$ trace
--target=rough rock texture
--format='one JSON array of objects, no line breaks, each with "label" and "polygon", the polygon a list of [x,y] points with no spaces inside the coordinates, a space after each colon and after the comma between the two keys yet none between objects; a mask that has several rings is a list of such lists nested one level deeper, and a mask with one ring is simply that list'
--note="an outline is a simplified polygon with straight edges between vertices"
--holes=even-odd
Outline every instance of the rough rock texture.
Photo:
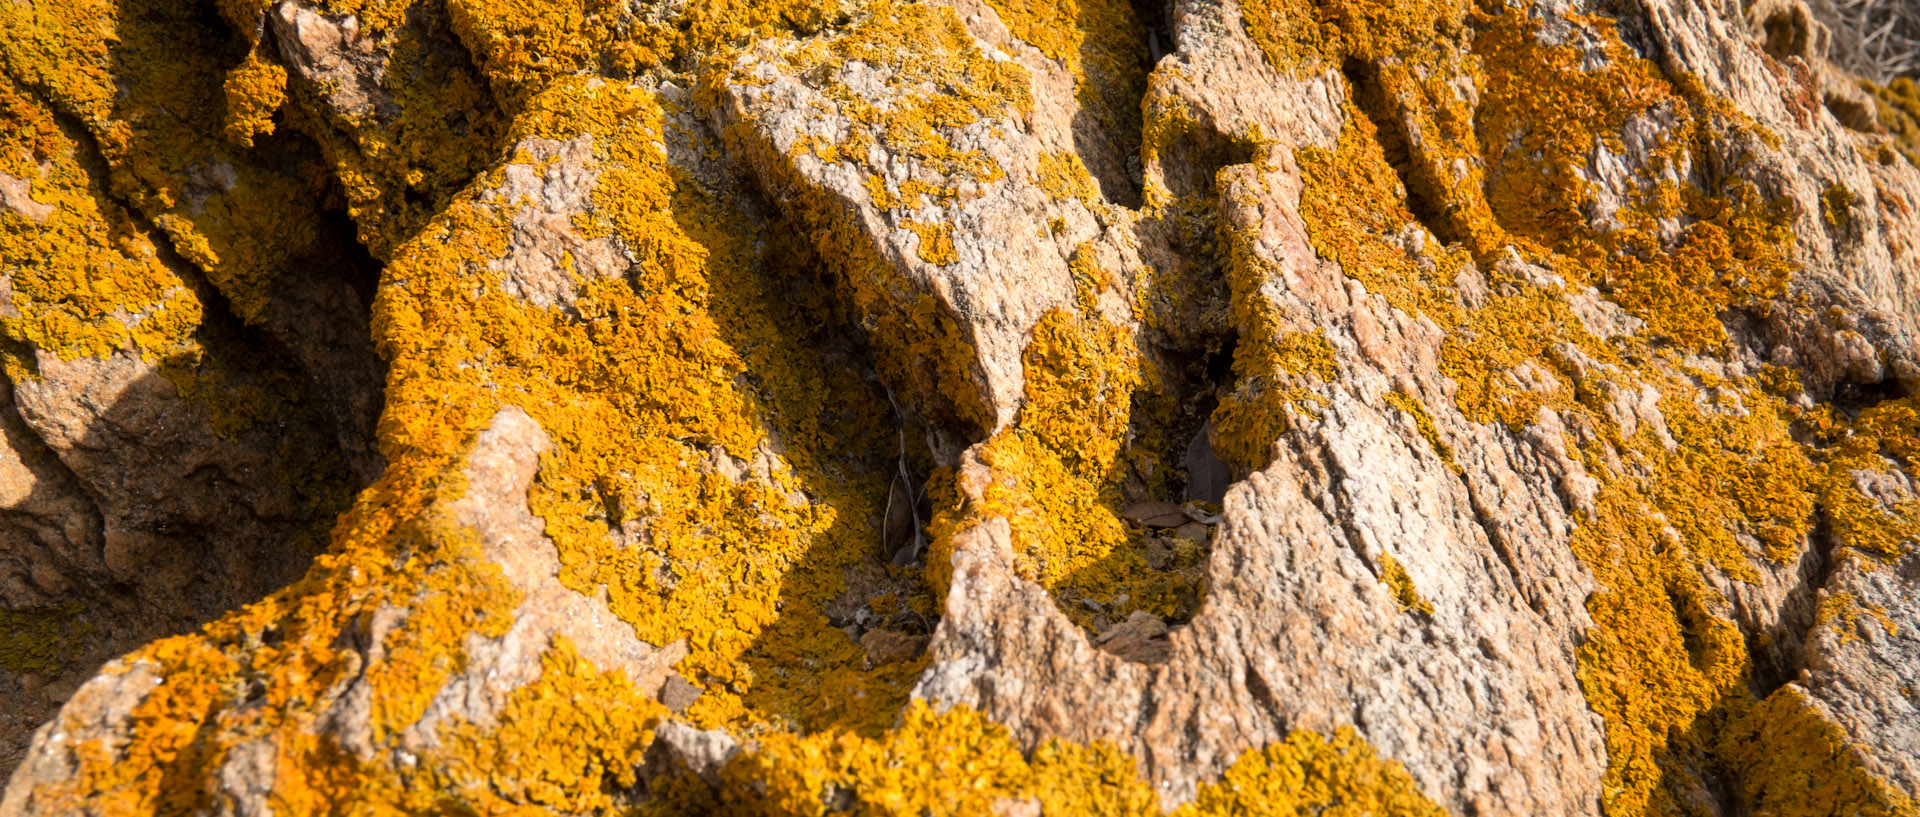
[{"label": "rough rock texture", "polygon": [[[71,18],[23,7],[7,13],[5,107],[8,196],[0,309],[8,337],[5,421],[9,493],[3,598],[9,621],[0,678],[10,700],[0,724],[0,755],[10,764],[24,752],[31,730],[106,659],[158,637],[188,629],[296,580],[356,487],[382,468],[370,442],[380,392],[355,253],[316,246],[325,223],[290,226],[261,197],[279,195],[299,219],[321,220],[309,203],[288,188],[304,162],[298,145],[262,146],[252,166],[227,151],[207,117],[156,117],[151,108],[193,99],[192,87],[164,87],[165,77],[130,83],[113,113],[88,96],[91,74],[66,79],[31,51],[72,46]],[[122,43],[149,46],[167,15],[129,8]],[[184,75],[210,68],[195,59],[173,62]],[[60,92],[36,96],[29,87],[58,79]],[[156,141],[179,152],[154,160]],[[264,291],[256,274],[281,282]]]},{"label": "rough rock texture", "polygon": [[1920,151],[1901,85],[1862,84],[1826,58],[1860,39],[1803,2],[770,0],[497,3],[486,0],[19,0],[0,10],[0,685],[0,814],[617,813],[654,814],[1914,814],[1920,793],[1920,405]]}]

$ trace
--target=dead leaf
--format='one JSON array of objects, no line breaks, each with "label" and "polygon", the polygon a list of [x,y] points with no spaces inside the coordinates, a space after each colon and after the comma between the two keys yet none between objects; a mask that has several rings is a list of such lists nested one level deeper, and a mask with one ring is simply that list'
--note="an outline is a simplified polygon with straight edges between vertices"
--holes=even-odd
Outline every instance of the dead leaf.
[{"label": "dead leaf", "polygon": [[1210,421],[1200,428],[1188,446],[1185,461],[1188,476],[1185,498],[1190,501],[1203,501],[1218,505],[1224,502],[1225,494],[1232,481],[1231,468],[1214,454],[1210,442]]},{"label": "dead leaf", "polygon": [[1178,527],[1190,520],[1178,505],[1163,501],[1149,500],[1135,503],[1123,511],[1123,516],[1135,522],[1149,527],[1162,528]]}]

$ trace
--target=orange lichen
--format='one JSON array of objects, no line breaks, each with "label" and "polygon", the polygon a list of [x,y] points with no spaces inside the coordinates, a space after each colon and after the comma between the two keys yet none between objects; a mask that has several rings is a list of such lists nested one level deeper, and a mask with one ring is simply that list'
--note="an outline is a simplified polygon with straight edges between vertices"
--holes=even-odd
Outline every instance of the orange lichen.
[{"label": "orange lichen", "polygon": [[1776,691],[1731,724],[1721,738],[1720,749],[1732,767],[1742,770],[1742,784],[1735,793],[1740,807],[1753,814],[1769,814],[1784,817],[1813,817],[1842,813],[1871,817],[1912,817],[1920,812],[1913,799],[1867,772],[1845,734],[1817,710],[1802,691],[1790,685]]},{"label": "orange lichen", "polygon": [[[1135,478],[1129,460],[1156,456],[1148,441],[1134,438],[1135,390],[1152,386],[1154,376],[1127,334],[1104,319],[1053,310],[1037,324],[1022,361],[1026,374],[1025,403],[1014,426],[994,436],[977,450],[979,459],[996,474],[974,515],[1006,517],[1013,532],[1016,570],[1064,598],[1092,600],[1115,622],[1137,609],[1180,621],[1190,617],[1197,608],[1203,591],[1200,553],[1181,551],[1157,569],[1147,562],[1149,534],[1129,526],[1120,514],[1129,501],[1125,488]],[[1095,614],[1077,602],[1064,610],[1079,623],[1091,626]]]},{"label": "orange lichen", "polygon": [[[5,77],[0,77],[0,181],[18,184],[19,204],[0,207],[0,274],[4,274],[10,314],[0,319],[0,331],[7,339],[4,366],[14,383],[36,379],[40,354],[67,361],[131,354],[172,382],[179,396],[198,410],[217,436],[232,439],[263,421],[292,419],[313,409],[302,372],[271,349],[249,345],[212,291],[188,264],[168,251],[168,238],[114,199],[110,171],[90,148],[89,137]],[[291,535],[307,537],[324,529],[354,486],[331,443],[288,427],[266,479],[280,478],[303,499],[296,512],[316,531]]]},{"label": "orange lichen", "polygon": [[[776,50],[784,72],[819,77],[820,92],[854,125],[838,143],[797,139],[790,151],[855,166],[876,206],[895,216],[929,217],[925,209],[958,203],[961,188],[1003,180],[1007,171],[980,149],[956,150],[959,129],[981,122],[1010,123],[1031,109],[1026,73],[1018,64],[988,59],[949,8],[889,1],[870,4],[830,37],[803,44],[786,42]],[[914,411],[935,424],[976,432],[994,426],[974,365],[972,342],[947,304],[907,280],[886,260],[840,198],[808,181],[794,166],[795,155],[781,155],[747,132],[752,123],[740,123],[726,136],[730,146],[757,165],[803,221],[820,255],[837,271],[845,300],[873,339],[879,372],[890,383],[907,386],[899,394]],[[720,83],[755,84],[744,62],[707,77],[699,93],[707,105],[719,105]],[[868,166],[871,146],[916,166],[916,173],[902,181],[892,180],[889,166]],[[858,93],[848,86],[842,70],[853,64],[879,67],[881,82]],[[933,244],[923,243],[937,260],[947,258]]]},{"label": "orange lichen", "polygon": [[235,668],[230,658],[195,637],[173,637],[146,646],[140,659],[123,659],[123,667],[108,672],[124,672],[136,663],[146,663],[154,684],[128,715],[130,737],[123,745],[112,745],[106,740],[79,743],[72,750],[78,762],[76,774],[38,795],[55,801],[93,803],[102,814],[182,813],[203,806],[211,794],[206,787],[178,784],[179,775],[196,773],[211,760],[215,747],[199,739],[200,733],[221,714],[224,684]]},{"label": "orange lichen", "polygon": [[[1603,65],[1590,71],[1577,47],[1543,47],[1534,41],[1533,26],[1511,11],[1487,18],[1474,46],[1486,56],[1487,76],[1476,121],[1489,140],[1505,146],[1488,159],[1487,199],[1502,226],[1523,241],[1532,241],[1564,258],[1554,268],[1577,284],[1592,284],[1648,323],[1651,331],[1696,349],[1716,348],[1726,337],[1717,313],[1782,295],[1790,269],[1791,213],[1761,196],[1752,184],[1735,177],[1713,191],[1675,183],[1693,156],[1714,155],[1719,134],[1750,127],[1727,118],[1714,100],[1702,99],[1685,84],[1669,84],[1660,69],[1621,42],[1610,20],[1577,20],[1592,26],[1602,48]],[[1618,200],[1607,229],[1591,227],[1588,212],[1599,206],[1600,194],[1587,169],[1597,150],[1635,160],[1623,137],[1630,126],[1654,132],[1641,174],[1650,178],[1609,194]]]},{"label": "orange lichen", "polygon": [[[1890,133],[1893,148],[1916,166],[1920,166],[1920,84],[1908,77],[1898,77],[1883,86],[1862,80],[1863,87],[1874,96],[1878,123]],[[1886,153],[1886,161],[1898,161],[1891,153]]]},{"label": "orange lichen", "polygon": [[1405,568],[1390,554],[1382,553],[1379,558],[1379,576],[1381,581],[1388,586],[1402,611],[1416,611],[1429,616],[1435,611],[1433,605],[1420,596]]},{"label": "orange lichen", "polygon": [[1270,815],[1417,815],[1435,817],[1447,813],[1420,793],[1418,786],[1398,763],[1378,757],[1365,740],[1349,728],[1340,728],[1330,740],[1316,733],[1295,730],[1284,741],[1241,755],[1216,784],[1202,786],[1193,804],[1174,812],[1175,817],[1200,817],[1249,814]]},{"label": "orange lichen", "polygon": [[[243,62],[248,49],[185,4],[153,0],[119,3],[105,0],[0,8],[0,63],[13,78],[44,97],[53,109],[76,120],[106,163],[110,194],[138,215],[150,219],[178,253],[199,268],[244,322],[261,323],[270,307],[274,280],[286,267],[312,251],[320,218],[313,193],[320,167],[283,155],[267,161],[228,142],[229,112],[248,134],[265,133],[266,117],[278,105],[272,67],[244,68],[230,80],[224,66]],[[263,95],[234,102],[228,92],[240,90]]]},{"label": "orange lichen", "polygon": [[[987,0],[1013,35],[1049,58],[1061,62],[1075,81],[1077,101],[1099,126],[1096,132],[1117,141],[1118,152],[1124,156],[1137,150],[1141,121],[1139,102],[1145,87],[1148,36],[1131,3],[1120,0]],[[1156,32],[1156,36],[1171,38],[1171,32]]]},{"label": "orange lichen", "polygon": [[[1834,520],[1841,540],[1888,547],[1905,535],[1793,435],[1786,404],[1759,387],[1696,371],[1666,343],[1709,352],[1724,342],[1720,311],[1765,307],[1784,292],[1792,240],[1790,214],[1736,178],[1709,192],[1675,183],[1690,155],[1713,155],[1721,134],[1748,127],[1694,87],[1674,83],[1619,42],[1609,20],[1569,19],[1604,56],[1544,43],[1518,11],[1475,11],[1469,61],[1453,55],[1469,38],[1443,24],[1433,32],[1409,25],[1398,35],[1367,26],[1369,46],[1306,26],[1254,34],[1280,67],[1340,64],[1357,86],[1347,125],[1335,150],[1302,149],[1303,211],[1314,247],[1402,311],[1426,315],[1447,332],[1441,369],[1459,388],[1455,402],[1468,419],[1524,428],[1546,410],[1578,415],[1597,434],[1579,453],[1600,487],[1571,544],[1603,588],[1587,602],[1595,624],[1579,654],[1579,678],[1593,708],[1604,717],[1610,759],[1604,805],[1609,814],[1671,813],[1709,765],[1720,770],[1717,725],[1747,710],[1750,657],[1727,602],[1703,577],[1715,569],[1737,580],[1756,580],[1751,558],[1792,559],[1805,547],[1817,513]],[[1670,180],[1606,193],[1618,208],[1596,220],[1602,192],[1585,172],[1595,149],[1625,155],[1621,134],[1630,123],[1655,129],[1647,173]],[[1641,335],[1593,337],[1567,302],[1570,289],[1593,285],[1646,323]],[[1493,286],[1485,302],[1466,307],[1455,284],[1471,258]],[[1470,97],[1436,92],[1408,77],[1463,77],[1479,87]],[[1621,412],[1623,394],[1656,393],[1659,418]],[[1432,139],[1416,145],[1413,135],[1441,133],[1465,116],[1481,139]],[[1416,220],[1450,244],[1434,248]],[[1515,264],[1543,268],[1525,276]]]},{"label": "orange lichen", "polygon": [[604,812],[623,804],[617,793],[635,788],[644,750],[653,738],[650,725],[667,715],[665,706],[637,691],[620,672],[602,673],[580,656],[573,645],[560,637],[543,657],[541,678],[513,692],[491,729],[462,723],[447,735],[439,755],[447,760],[434,770],[441,788],[460,792],[479,812],[496,813],[516,807],[535,806],[572,814]]},{"label": "orange lichen", "polygon": [[[302,582],[189,636],[155,643],[130,658],[166,680],[140,703],[123,742],[82,745],[72,787],[43,793],[110,811],[180,811],[206,806],[217,765],[246,741],[272,741],[275,802],[286,813],[562,810],[818,814],[852,803],[879,814],[980,813],[1036,801],[1049,813],[1152,814],[1154,797],[1120,747],[1049,742],[1024,757],[1002,727],[963,707],[940,714],[904,698],[924,659],[867,669],[861,649],[824,616],[848,570],[881,556],[875,523],[902,451],[886,395],[832,351],[857,320],[873,343],[881,377],[929,422],[991,431],[962,322],[887,262],[839,201],[736,131],[727,138],[760,166],[801,222],[758,226],[667,159],[665,142],[716,155],[667,94],[584,78],[711,65],[702,94],[715,94],[747,39],[830,29],[826,38],[774,44],[855,126],[841,144],[801,139],[794,152],[858,165],[872,201],[936,265],[955,260],[951,227],[915,211],[952,205],[969,184],[1005,179],[986,152],[956,149],[956,129],[1031,114],[1025,72],[984,55],[951,9],[916,3],[711,1],[634,17],[627,4],[590,0],[527,8],[449,0],[446,15],[474,62],[406,26],[429,9],[405,0],[331,0],[384,51],[394,117],[337,109],[325,88],[294,82],[290,120],[322,142],[364,237],[387,267],[375,330],[392,372],[379,443],[392,468],[338,521],[330,548]],[[1546,410],[1577,414],[1594,433],[1568,447],[1602,483],[1571,545],[1599,583],[1578,677],[1607,729],[1609,814],[1669,812],[1712,764],[1757,808],[1813,795],[1872,814],[1912,811],[1865,776],[1838,734],[1788,689],[1754,702],[1746,644],[1706,571],[1751,581],[1755,551],[1788,562],[1823,517],[1846,551],[1881,559],[1903,554],[1919,530],[1913,505],[1884,506],[1855,487],[1855,472],[1911,467],[1918,421],[1905,400],[1844,417],[1803,416],[1815,445],[1797,443],[1781,393],[1694,368],[1684,353],[1718,351],[1721,312],[1763,306],[1784,292],[1788,214],[1740,182],[1700,191],[1678,181],[1604,192],[1582,174],[1594,149],[1623,153],[1622,128],[1651,120],[1661,132],[1647,172],[1664,175],[1742,125],[1625,48],[1606,20],[1571,18],[1602,58],[1542,43],[1522,13],[1444,3],[1246,1],[1250,33],[1277,68],[1349,72],[1348,125],[1334,149],[1300,152],[1312,246],[1393,306],[1448,333],[1441,360],[1465,417],[1526,428]],[[12,285],[8,338],[63,357],[131,350],[167,360],[169,376],[198,403],[238,396],[214,424],[229,435],[298,397],[209,365],[202,293],[153,240],[162,233],[250,323],[268,316],[275,277],[311,243],[315,171],[278,175],[245,148],[273,133],[286,79],[253,36],[226,37],[162,2],[0,7],[0,171],[35,204],[0,210],[0,261]],[[978,507],[956,508],[953,472],[933,474],[935,563],[957,527],[996,514],[1011,524],[1018,570],[1064,597],[1184,619],[1199,605],[1201,552],[1189,543],[1164,570],[1146,566],[1147,534],[1121,521],[1125,501],[1168,489],[1164,373],[1093,306],[1119,280],[1076,253],[1077,310],[1052,310],[1032,329],[1021,414],[976,450],[994,473]],[[366,685],[375,753],[389,753],[465,660],[467,638],[503,635],[520,598],[443,508],[467,490],[460,470],[476,433],[505,405],[524,408],[554,440],[528,501],[560,554],[564,584],[607,603],[646,642],[689,644],[678,671],[705,691],[684,717],[758,738],[712,788],[684,778],[635,803],[635,765],[663,708],[559,639],[492,725],[445,723],[440,746],[401,765],[358,759],[311,718],[350,683]],[[1218,251],[1232,302],[1180,331],[1238,330],[1233,390],[1212,417],[1215,450],[1242,467],[1261,467],[1292,413],[1309,414],[1341,371],[1327,335],[1288,327],[1254,298],[1262,277],[1249,236],[1224,228],[1203,178],[1196,190],[1149,189],[1150,213],[1171,223],[1205,271]],[[1242,757],[1181,814],[1439,813],[1404,771],[1347,729],[1329,737],[1302,731]],[[569,226],[583,239],[610,237],[633,263],[623,276],[590,277],[570,267],[565,304],[535,307],[504,287],[520,202],[499,199],[507,164],[544,169],[540,140],[590,139],[595,192]],[[1128,3],[989,0],[1017,37],[1069,67],[1096,122],[1126,143],[1138,129],[1143,32]],[[1591,284],[1647,324],[1638,336],[1595,338],[1565,299]],[[1079,156],[1042,156],[1038,183],[1058,200],[1099,198]],[[1150,162],[1205,133],[1179,109],[1155,108],[1145,134]],[[858,95],[833,73],[851,61],[888,70],[886,103]],[[1393,555],[1379,554],[1379,575],[1403,609],[1432,612]],[[1444,460],[1454,460],[1425,404],[1387,392]],[[934,611],[932,592],[868,600],[899,621]],[[351,648],[385,611],[401,611],[372,662]],[[900,182],[866,161],[871,146],[933,175]],[[1264,141],[1254,132],[1206,145],[1213,167]],[[243,31],[266,4],[235,0],[220,11]],[[1484,276],[1493,295],[1469,308],[1460,277]],[[1621,205],[1604,230],[1589,215],[1604,194]],[[834,267],[839,292],[817,285],[820,264]]]},{"label": "orange lichen", "polygon": [[[963,183],[997,181],[1006,171],[980,149],[958,150],[953,141],[961,129],[978,121],[1009,120],[1030,112],[1032,103],[1026,72],[1016,64],[988,59],[950,9],[883,0],[872,4],[832,39],[794,46],[785,53],[786,70],[799,75],[827,75],[821,90],[855,126],[843,141],[814,148],[857,162],[866,163],[871,144],[896,161],[915,160],[920,166],[912,180],[934,185],[938,200],[955,200]],[[884,89],[880,98],[868,98],[875,90],[854,91],[839,74],[849,64],[884,67]],[[908,207],[919,207],[918,197],[899,191]],[[863,169],[885,177],[886,166]]]},{"label": "orange lichen", "polygon": [[239,145],[252,148],[255,136],[272,134],[276,128],[272,118],[284,102],[287,72],[279,63],[266,60],[257,51],[250,54],[240,68],[229,73],[223,85],[226,107],[225,137]]},{"label": "orange lichen", "polygon": [[1324,399],[1308,387],[1333,382],[1339,376],[1333,349],[1323,330],[1308,332],[1286,331],[1258,295],[1262,277],[1271,271],[1254,251],[1255,236],[1249,231],[1232,229],[1222,224],[1222,242],[1228,250],[1227,272],[1233,318],[1240,337],[1232,359],[1234,389],[1223,396],[1211,416],[1213,449],[1224,459],[1250,469],[1266,468],[1272,446],[1289,427],[1290,415],[1314,416]]},{"label": "orange lichen", "polygon": [[[534,99],[516,127],[522,138],[592,133],[599,174],[592,215],[577,226],[588,234],[611,233],[639,254],[628,280],[584,280],[569,309],[537,309],[491,288],[457,311],[433,280],[474,263],[471,247],[501,246],[507,214],[463,203],[450,210],[461,233],[433,233],[389,272],[421,286],[419,300],[388,297],[379,312],[384,346],[397,350],[401,338],[476,338],[486,344],[471,351],[460,341],[439,352],[487,362],[467,369],[493,392],[514,396],[556,438],[530,502],[561,549],[562,580],[589,594],[604,584],[613,610],[651,644],[687,639],[692,653],[679,670],[709,689],[691,716],[715,726],[750,716],[793,722],[864,723],[896,707],[912,664],[864,672],[859,649],[820,615],[821,605],[839,592],[840,573],[879,548],[875,519],[887,472],[877,466],[893,439],[882,431],[886,401],[849,371],[829,369],[800,340],[813,336],[803,316],[781,302],[751,235],[740,234],[736,215],[675,176],[653,142],[667,125],[657,101],[639,89],[564,78]],[[396,399],[446,392],[450,362],[432,365],[436,378],[408,364]],[[793,674],[786,667],[802,643],[819,671]],[[636,535],[640,545],[623,545],[611,534]],[[431,327],[452,320],[461,328],[451,334]]]},{"label": "orange lichen", "polygon": [[568,2],[532,4],[490,2],[486,0],[451,0],[447,10],[454,31],[467,46],[503,108],[515,112],[557,76],[612,70],[628,74],[658,62],[661,56],[635,40],[619,36],[619,29],[630,26],[626,4],[609,0],[572,0]]},{"label": "orange lichen", "polygon": [[1455,460],[1453,451],[1450,445],[1442,439],[1432,417],[1423,404],[1415,398],[1400,392],[1390,392],[1384,398],[1387,403],[1404,412],[1413,418],[1421,435],[1441,458],[1458,473],[1462,469]]},{"label": "orange lichen", "polygon": [[[843,811],[881,815],[986,815],[1035,806],[1047,814],[1092,814],[1139,817],[1161,814],[1152,789],[1138,777],[1133,760],[1120,748],[1100,742],[1087,747],[1051,740],[1024,757],[1002,726],[963,706],[939,713],[916,701],[904,711],[901,724],[878,740],[843,735],[771,736],[727,766],[717,787],[686,778],[664,787],[669,795],[642,806],[641,814],[821,815]],[[1378,758],[1352,730],[1342,729],[1330,739],[1311,732],[1294,731],[1285,740],[1244,754],[1217,784],[1202,784],[1195,802],[1172,813],[1178,817],[1209,817],[1245,814],[1300,815],[1442,815],[1398,764]]]},{"label": "orange lichen", "polygon": [[[707,689],[689,716],[713,725],[786,724],[877,728],[896,713],[919,664],[909,661],[868,672],[857,647],[819,612],[840,589],[840,572],[878,549],[875,498],[883,495],[893,436],[884,432],[885,400],[849,370],[826,367],[802,339],[815,336],[767,276],[761,242],[739,230],[736,216],[677,176],[658,147],[666,116],[651,92],[568,79],[535,99],[521,121],[520,140],[594,133],[595,207],[577,230],[617,235],[636,257],[630,279],[581,281],[571,307],[536,307],[504,292],[487,262],[505,256],[514,203],[485,201],[502,177],[491,174],[395,257],[376,308],[376,331],[393,373],[379,439],[391,467],[336,526],[333,546],[302,582],[191,637],[192,652],[143,650],[165,676],[182,679],[211,717],[229,690],[259,681],[270,700],[204,738],[205,754],[168,774],[206,776],[221,746],[262,734],[285,735],[297,757],[275,781],[291,797],[340,784],[342,759],[300,737],[318,699],[356,663],[340,650],[339,632],[386,605],[407,611],[383,641],[383,659],[359,670],[370,690],[372,738],[388,746],[461,665],[465,638],[503,634],[517,599],[466,534],[436,509],[465,491],[459,464],[474,435],[503,403],[519,405],[556,441],[529,500],[561,552],[562,580],[594,595],[604,583],[612,609],[653,644],[686,639],[693,654],[676,669]],[[614,770],[635,742],[587,723],[581,739]],[[136,734],[120,752],[114,775],[146,776],[154,737]],[[426,758],[427,773],[449,774],[472,756]],[[535,751],[494,734],[472,751]],[[534,800],[561,796],[565,781],[513,795]],[[748,461],[741,477],[729,477],[712,465],[726,457]],[[613,532],[645,529],[638,546],[620,544]],[[397,788],[370,784],[367,797],[386,797]],[[387,774],[356,766],[345,780]],[[583,784],[568,797],[592,797],[599,787]]]},{"label": "orange lichen", "polygon": [[[76,136],[59,125],[52,114],[4,78],[0,77],[0,172],[20,182],[31,205],[0,207],[0,268],[6,271],[12,307],[18,314],[0,320],[10,339],[64,358],[103,357],[125,347],[161,357],[187,348],[202,318],[200,303],[189,283],[160,259],[159,251],[129,213],[112,203],[102,182],[86,169]],[[12,377],[30,376],[30,362],[11,361]]]},{"label": "orange lichen", "polygon": [[1064,200],[1069,199],[1078,200],[1090,207],[1099,199],[1099,191],[1091,175],[1078,155],[1071,153],[1043,153],[1040,158],[1036,172],[1035,183],[1054,198]]},{"label": "orange lichen", "polygon": [[931,264],[942,265],[950,264],[957,260],[954,246],[951,226],[945,223],[933,222],[921,222],[908,220],[902,224],[918,238],[917,257]]}]

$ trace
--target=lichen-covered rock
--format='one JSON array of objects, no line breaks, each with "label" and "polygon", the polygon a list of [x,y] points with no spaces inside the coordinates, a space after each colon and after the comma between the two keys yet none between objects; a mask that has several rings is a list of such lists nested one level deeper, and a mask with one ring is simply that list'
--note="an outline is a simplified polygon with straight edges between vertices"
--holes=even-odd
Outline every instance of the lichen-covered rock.
[{"label": "lichen-covered rock", "polygon": [[0,815],[429,813],[632,814],[1915,814],[1920,791],[1919,681],[1920,447],[1920,148],[1911,85],[1860,83],[1826,59],[1835,34],[1806,3],[1201,0],[763,0],[497,3],[490,0],[30,0],[0,9],[0,321],[7,364],[0,413],[0,764],[17,763]]},{"label": "lichen-covered rock", "polygon": [[0,122],[5,122],[4,175],[13,192],[0,208],[0,319],[8,342],[5,410],[9,495],[6,583],[0,593],[10,622],[0,667],[9,715],[0,725],[0,756],[17,758],[35,724],[107,658],[164,635],[183,631],[296,580],[355,487],[356,475],[379,471],[367,439],[378,394],[374,365],[364,357],[365,306],[342,279],[324,277],[282,289],[295,295],[273,297],[279,321],[312,352],[304,356],[236,320],[206,274],[173,250],[184,234],[157,229],[114,193],[114,174],[92,135],[7,78],[0,88]]}]

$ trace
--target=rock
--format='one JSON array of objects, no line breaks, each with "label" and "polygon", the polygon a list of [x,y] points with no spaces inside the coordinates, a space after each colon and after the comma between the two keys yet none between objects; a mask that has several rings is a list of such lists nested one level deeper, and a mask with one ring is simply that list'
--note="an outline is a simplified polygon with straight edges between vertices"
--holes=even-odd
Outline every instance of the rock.
[{"label": "rock", "polygon": [[1155,570],[1162,570],[1167,568],[1170,561],[1173,557],[1173,551],[1162,538],[1155,536],[1147,538],[1147,546],[1145,557],[1149,567]]},{"label": "rock", "polygon": [[1126,620],[1103,631],[1095,640],[1095,644],[1104,650],[1133,663],[1153,663],[1164,659],[1168,653],[1168,647],[1165,640],[1169,629],[1159,617],[1145,611],[1136,610],[1129,614]]},{"label": "rock", "polygon": [[1009,798],[994,803],[994,814],[998,817],[1038,817],[1043,814],[1043,806],[1038,798],[1016,799]]},{"label": "rock", "polygon": [[330,4],[299,0],[255,4],[259,17],[249,23],[271,32],[279,61],[286,67],[293,105],[304,111],[304,131],[324,148],[337,173],[359,180],[345,192],[354,210],[358,237],[377,258],[387,258],[492,159],[483,146],[502,135],[503,120],[483,78],[477,73],[450,20],[451,2],[398,2],[381,14],[335,14]]},{"label": "rock", "polygon": [[685,710],[703,694],[703,690],[677,674],[669,675],[661,688],[659,698],[662,704],[675,714],[684,714]]},{"label": "rock", "polygon": [[865,632],[860,639],[860,645],[865,650],[868,667],[873,668],[910,660],[919,656],[924,651],[928,638],[923,635],[916,635],[889,630],[875,629]]},{"label": "rock", "polygon": [[1201,545],[1207,544],[1211,538],[1211,528],[1207,525],[1197,522],[1188,522],[1179,526],[1174,532],[1174,536]]},{"label": "rock", "polygon": [[804,0],[788,3],[596,2],[541,10],[474,1],[184,3],[30,0],[0,11],[0,767],[17,762],[0,814],[777,812],[1132,813],[1657,814],[1906,813],[1920,787],[1917,698],[1920,438],[1920,170],[1901,152],[1920,128],[1899,87],[1862,85],[1840,68],[1865,41],[1822,2],[1409,4],[1235,2]]},{"label": "rock", "polygon": [[1827,585],[1833,618],[1815,628],[1808,640],[1807,673],[1794,683],[1806,692],[1823,718],[1840,726],[1874,777],[1888,782],[1896,791],[1920,791],[1920,711],[1920,698],[1913,685],[1916,669],[1915,633],[1920,631],[1920,614],[1913,589],[1920,576],[1915,556],[1910,555],[1898,564],[1874,568],[1851,560],[1842,565]]},{"label": "rock", "polygon": [[[103,157],[96,132],[133,133],[132,140],[185,139],[185,148],[224,156],[226,148],[151,119],[152,86],[136,83],[116,120],[88,107],[85,126],[58,127],[66,97],[41,100],[10,79],[0,86],[1,122],[10,134],[43,133],[47,140],[34,152],[6,141],[0,174],[18,181],[1,213],[8,239],[0,253],[0,316],[8,321],[9,375],[0,379],[0,490],[6,510],[0,533],[0,608],[19,632],[26,658],[0,664],[0,768],[12,768],[33,729],[107,659],[157,638],[186,631],[296,580],[360,479],[379,475],[371,438],[381,376],[366,335],[366,306],[343,278],[286,275],[270,295],[246,291],[239,266],[271,260],[289,267],[328,259],[312,239],[279,223],[253,239],[293,244],[244,263],[185,257],[174,249],[210,242],[216,253],[240,254],[229,231],[262,214],[234,215],[228,197],[259,195],[284,181],[257,167],[242,167],[218,189],[196,191],[199,203],[170,210],[138,196],[115,197],[108,179],[144,167],[141,157],[114,152]],[[257,295],[271,307],[249,328],[227,308]],[[85,298],[48,288],[81,270],[92,283]],[[285,204],[315,221],[306,201]],[[137,39],[154,33],[131,25],[126,36]],[[208,279],[229,285],[226,298]]]},{"label": "rock", "polygon": [[655,730],[654,742],[648,750],[641,775],[649,782],[668,774],[691,774],[710,783],[717,783],[721,769],[742,747],[723,730],[698,730],[679,721],[666,721]]}]

